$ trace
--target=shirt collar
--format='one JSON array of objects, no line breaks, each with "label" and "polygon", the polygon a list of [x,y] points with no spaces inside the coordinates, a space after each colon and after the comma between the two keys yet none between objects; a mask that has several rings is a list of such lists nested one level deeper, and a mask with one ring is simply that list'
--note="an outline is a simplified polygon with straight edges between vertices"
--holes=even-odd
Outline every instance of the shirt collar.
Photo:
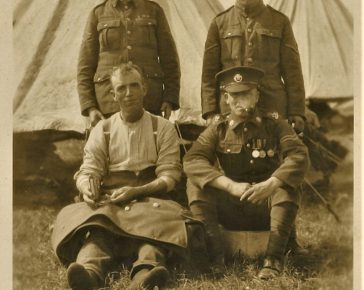
[{"label": "shirt collar", "polygon": [[246,7],[238,3],[240,2],[237,0],[235,6],[243,17],[247,17],[254,18],[260,14],[266,7],[263,2],[264,1],[261,1],[255,5]]},{"label": "shirt collar", "polygon": [[246,124],[250,123],[258,127],[259,127],[262,122],[262,118],[261,113],[258,109],[255,109],[254,113],[245,121],[235,121],[230,119],[230,114],[227,118],[228,123],[231,130],[235,130],[239,125],[244,123]]}]

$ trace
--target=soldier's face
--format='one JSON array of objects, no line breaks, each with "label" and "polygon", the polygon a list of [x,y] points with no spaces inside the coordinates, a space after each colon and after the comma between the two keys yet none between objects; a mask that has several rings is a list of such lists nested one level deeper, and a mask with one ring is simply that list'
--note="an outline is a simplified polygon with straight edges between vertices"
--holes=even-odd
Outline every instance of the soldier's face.
[{"label": "soldier's face", "polygon": [[235,117],[241,118],[245,118],[250,115],[253,111],[258,101],[259,97],[259,93],[257,89],[253,87],[253,89],[246,91],[231,93],[226,92],[225,95],[226,101],[229,106],[230,106],[231,114]]},{"label": "soldier's face", "polygon": [[236,0],[237,3],[245,6],[254,5],[260,2],[262,0]]},{"label": "soldier's face", "polygon": [[143,109],[143,99],[146,93],[146,89],[142,81],[140,74],[136,71],[131,71],[119,77],[113,82],[114,92],[114,100],[118,102],[121,110],[128,112],[139,111]]}]

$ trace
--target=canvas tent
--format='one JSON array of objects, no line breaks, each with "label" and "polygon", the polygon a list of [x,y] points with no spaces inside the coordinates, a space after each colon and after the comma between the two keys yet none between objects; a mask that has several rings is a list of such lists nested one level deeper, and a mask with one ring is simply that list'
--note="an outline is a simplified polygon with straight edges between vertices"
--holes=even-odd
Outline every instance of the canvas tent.
[{"label": "canvas tent", "polygon": [[[85,128],[85,120],[81,118],[76,87],[76,74],[77,58],[87,13],[94,4],[95,0],[74,1],[70,0],[14,0],[14,35],[15,75],[17,90],[13,100],[14,106],[14,133],[30,132],[51,130],[82,133]],[[326,100],[353,99],[353,20],[352,16],[353,0],[289,0],[265,0],[265,2],[286,14],[291,19],[301,55],[307,97]],[[181,64],[182,75],[181,94],[181,109],[178,118],[184,122],[201,123],[200,110],[200,84],[203,49],[209,23],[216,13],[233,4],[234,0],[155,0],[164,8],[176,41]]]}]

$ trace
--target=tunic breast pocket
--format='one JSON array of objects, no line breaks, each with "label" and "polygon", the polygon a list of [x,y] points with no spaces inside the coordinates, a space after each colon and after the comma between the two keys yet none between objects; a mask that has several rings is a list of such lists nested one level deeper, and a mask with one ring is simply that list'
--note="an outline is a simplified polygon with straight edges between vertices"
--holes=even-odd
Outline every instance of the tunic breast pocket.
[{"label": "tunic breast pocket", "polygon": [[217,151],[226,154],[237,154],[241,153],[242,147],[244,145],[237,143],[231,143],[225,142],[221,142],[218,144]]},{"label": "tunic breast pocket", "polygon": [[221,45],[221,58],[223,63],[227,63],[231,62],[232,64],[237,63],[242,59],[242,55],[243,53],[242,49],[243,41],[243,33],[240,27],[232,27],[222,32],[222,33],[220,37]]},{"label": "tunic breast pocket", "polygon": [[115,50],[120,49],[121,45],[121,26],[120,28],[121,23],[120,19],[114,19],[112,20],[102,20],[98,23],[97,28],[99,35],[100,50],[102,51],[109,50]]},{"label": "tunic breast pocket", "polygon": [[263,61],[270,62],[279,62],[280,60],[280,52],[281,38],[282,34],[281,30],[274,29],[258,28],[256,29],[258,41],[259,59],[260,57]]},{"label": "tunic breast pocket", "polygon": [[155,48],[156,46],[157,48],[157,40],[156,29],[157,23],[156,19],[151,18],[147,17],[149,18],[136,18],[134,23],[135,35],[135,42],[139,43],[139,44]]}]

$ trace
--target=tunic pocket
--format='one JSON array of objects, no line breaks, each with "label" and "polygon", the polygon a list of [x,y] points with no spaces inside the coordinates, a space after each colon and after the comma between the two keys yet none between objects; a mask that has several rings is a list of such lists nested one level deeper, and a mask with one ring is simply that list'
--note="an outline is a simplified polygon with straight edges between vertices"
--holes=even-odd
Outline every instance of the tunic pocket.
[{"label": "tunic pocket", "polygon": [[282,33],[281,30],[274,29],[258,28],[256,29],[258,40],[259,45],[258,47],[260,56],[264,61],[271,62],[279,62],[280,60],[280,49]]},{"label": "tunic pocket", "polygon": [[157,23],[156,19],[155,19],[148,17],[144,17],[146,18],[136,18],[134,24],[136,36],[135,38],[138,43],[145,45],[152,47],[157,47],[157,42],[156,29]]},{"label": "tunic pocket", "polygon": [[114,19],[110,20],[100,20],[100,21],[97,25],[97,29],[99,33],[99,40],[101,51],[108,50],[115,50],[120,49],[121,45],[121,29],[120,27],[121,23],[120,19]]},{"label": "tunic pocket", "polygon": [[221,39],[221,55],[222,61],[223,63],[227,62],[231,62],[232,63],[241,59],[242,55],[243,35],[243,33],[240,27],[231,27],[226,30],[222,32]]}]

